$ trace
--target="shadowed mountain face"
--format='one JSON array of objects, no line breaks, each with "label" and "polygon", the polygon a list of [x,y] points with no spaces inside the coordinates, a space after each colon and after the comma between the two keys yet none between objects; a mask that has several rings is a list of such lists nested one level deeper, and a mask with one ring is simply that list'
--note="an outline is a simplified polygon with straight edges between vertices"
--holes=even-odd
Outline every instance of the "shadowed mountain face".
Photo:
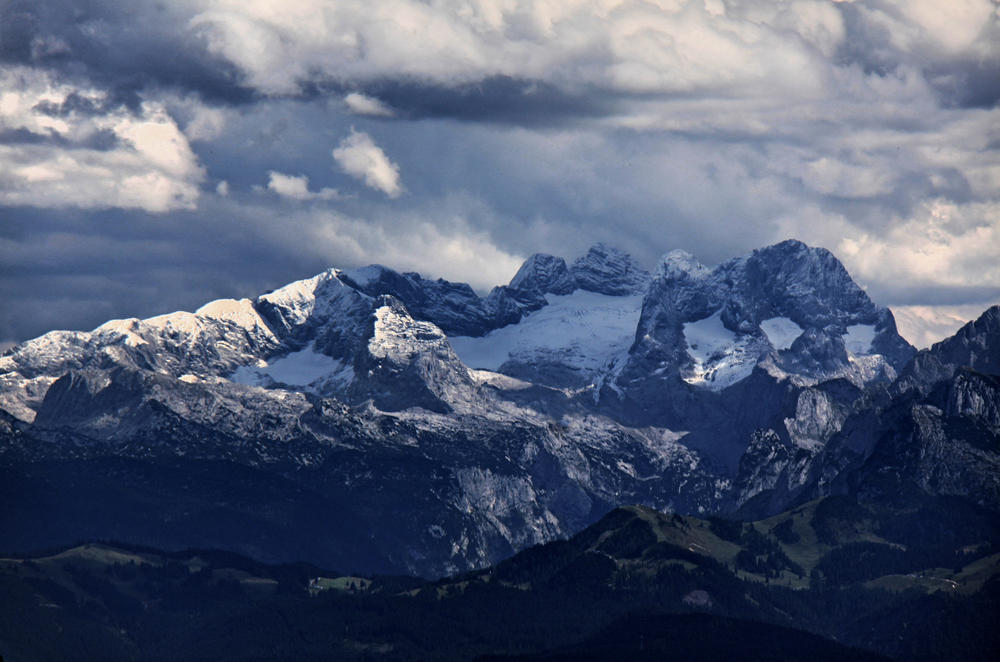
[{"label": "shadowed mountain face", "polygon": [[687,253],[669,252],[650,274],[617,249],[599,245],[573,263],[542,253],[529,258],[511,281],[481,298],[467,286],[375,266],[348,271],[334,269],[251,300],[210,302],[197,311],[141,320],[114,320],[89,333],[54,332],[15,347],[0,359],[0,469],[5,484],[4,545],[11,550],[88,538],[112,538],[167,547],[193,545],[235,549],[272,561],[292,559],[435,576],[488,565],[525,547],[572,534],[625,502],[681,513],[739,512],[765,516],[821,495],[941,494],[967,496],[986,508],[1000,509],[998,483],[997,308],[930,350],[917,353],[897,334],[891,312],[873,303],[829,252],[789,240],[708,269]]}]

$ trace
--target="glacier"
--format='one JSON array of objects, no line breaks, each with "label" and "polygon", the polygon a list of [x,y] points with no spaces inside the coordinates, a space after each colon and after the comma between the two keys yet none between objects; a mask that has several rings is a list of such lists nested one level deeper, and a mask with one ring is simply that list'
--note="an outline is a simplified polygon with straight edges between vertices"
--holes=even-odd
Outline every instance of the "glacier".
[{"label": "glacier", "polygon": [[580,290],[567,295],[545,294],[546,306],[525,316],[520,323],[495,330],[481,337],[453,336],[448,338],[457,355],[469,367],[497,372],[509,361],[531,362],[549,357],[556,357],[567,366],[586,374],[594,374],[612,357],[626,354],[633,341],[642,305],[642,295],[614,296]]}]

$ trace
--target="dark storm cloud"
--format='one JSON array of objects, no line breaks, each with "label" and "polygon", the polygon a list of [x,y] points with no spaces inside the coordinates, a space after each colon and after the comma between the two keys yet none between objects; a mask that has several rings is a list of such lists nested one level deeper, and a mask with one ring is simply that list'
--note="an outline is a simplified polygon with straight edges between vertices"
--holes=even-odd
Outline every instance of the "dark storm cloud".
[{"label": "dark storm cloud", "polygon": [[77,210],[54,213],[27,208],[4,209],[0,231],[0,251],[5,255],[0,281],[0,340],[27,340],[53,329],[90,330],[110,319],[153,316],[181,310],[193,311],[212,299],[251,297],[331,266],[325,260],[276,245],[236,217],[208,204],[204,211],[175,214],[169,221],[144,213],[119,210],[91,212]]},{"label": "dark storm cloud", "polygon": [[952,62],[930,67],[925,71],[929,81],[939,93],[943,103],[949,106],[963,108],[995,108],[1000,102],[1000,58],[990,61],[981,61],[977,60]]},{"label": "dark storm cloud", "polygon": [[136,109],[140,101],[139,92],[150,87],[162,87],[197,93],[208,102],[226,104],[246,104],[254,98],[253,91],[240,85],[238,73],[233,65],[209,53],[203,40],[189,30],[186,23],[189,17],[169,11],[167,3],[138,2],[125,4],[114,0],[3,0],[0,6],[0,62],[38,66],[57,71],[70,78],[83,77],[110,90],[110,103]]},{"label": "dark storm cloud", "polygon": [[494,122],[534,126],[549,126],[579,119],[590,119],[611,116],[616,112],[617,100],[605,92],[594,89],[572,92],[561,89],[552,83],[519,79],[507,76],[492,76],[478,82],[451,86],[430,85],[402,80],[389,80],[366,85],[361,89],[366,95],[379,99],[405,119],[432,119],[441,118],[477,122]]}]

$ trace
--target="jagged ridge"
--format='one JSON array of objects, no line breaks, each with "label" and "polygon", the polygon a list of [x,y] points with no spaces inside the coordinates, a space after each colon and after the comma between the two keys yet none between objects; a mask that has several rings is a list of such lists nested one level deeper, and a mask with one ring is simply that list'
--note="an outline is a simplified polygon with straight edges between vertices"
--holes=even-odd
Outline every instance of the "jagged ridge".
[{"label": "jagged ridge", "polygon": [[[285,481],[332,503],[349,504],[379,541],[380,562],[408,571],[434,574],[486,564],[530,544],[573,532],[624,500],[682,512],[777,512],[793,502],[836,491],[864,494],[906,489],[965,496],[998,508],[996,364],[997,309],[944,343],[918,355],[898,335],[890,312],[873,304],[830,253],[790,240],[709,269],[682,251],[665,255],[652,276],[621,251],[599,246],[572,264],[542,253],[529,258],[511,281],[481,298],[467,286],[376,266],[344,272],[334,269],[251,300],[213,302],[195,312],[108,323],[90,333],[55,332],[16,347],[0,359],[0,406],[11,412],[0,447],[13,485],[28,480],[34,468],[121,458],[153,472],[154,463],[182,457],[199,468],[214,461]],[[876,484],[889,467],[899,479]],[[139,537],[151,530],[130,519]]]}]

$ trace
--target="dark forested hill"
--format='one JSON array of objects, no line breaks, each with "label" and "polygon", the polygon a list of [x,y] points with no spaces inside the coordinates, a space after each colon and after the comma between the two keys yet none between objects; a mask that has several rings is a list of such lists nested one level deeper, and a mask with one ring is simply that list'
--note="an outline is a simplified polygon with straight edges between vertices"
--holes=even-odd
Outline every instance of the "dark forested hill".
[{"label": "dark forested hill", "polygon": [[530,548],[496,566],[435,581],[393,576],[363,576],[301,564],[267,565],[233,553],[202,550],[167,552],[124,545],[92,544],[38,553],[33,559],[0,559],[0,651],[6,662],[72,659],[115,660],[459,660],[522,661],[686,659],[971,661],[996,659],[1000,611],[1000,527],[995,516],[970,502],[930,498],[903,511],[883,502],[858,503],[842,496],[815,501],[756,523],[663,514],[641,506],[618,509],[572,538]]}]

